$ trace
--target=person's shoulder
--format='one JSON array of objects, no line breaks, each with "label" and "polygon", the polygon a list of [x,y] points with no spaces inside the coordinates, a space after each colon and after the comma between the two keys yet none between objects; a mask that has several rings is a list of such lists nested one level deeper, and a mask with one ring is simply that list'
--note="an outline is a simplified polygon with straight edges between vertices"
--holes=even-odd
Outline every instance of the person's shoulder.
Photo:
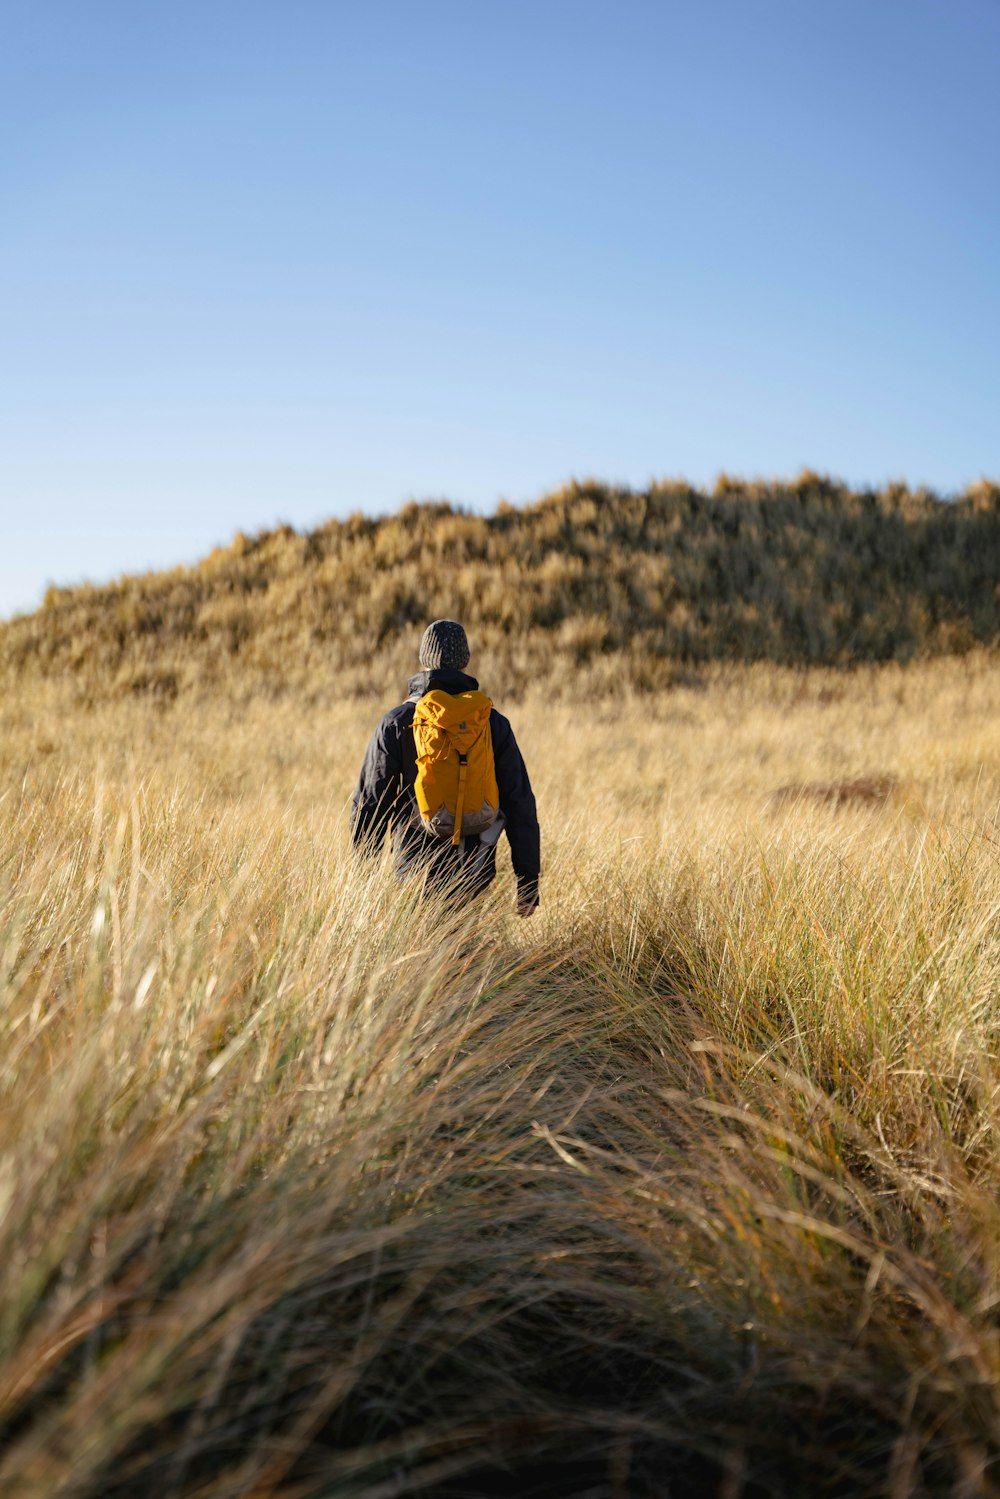
[{"label": "person's shoulder", "polygon": [[398,731],[409,726],[412,722],[415,704],[411,700],[407,700],[386,711],[380,722],[380,729],[384,732]]},{"label": "person's shoulder", "polygon": [[513,730],[508,718],[493,706],[490,713],[491,734],[495,745],[499,742],[504,743],[514,738]]}]

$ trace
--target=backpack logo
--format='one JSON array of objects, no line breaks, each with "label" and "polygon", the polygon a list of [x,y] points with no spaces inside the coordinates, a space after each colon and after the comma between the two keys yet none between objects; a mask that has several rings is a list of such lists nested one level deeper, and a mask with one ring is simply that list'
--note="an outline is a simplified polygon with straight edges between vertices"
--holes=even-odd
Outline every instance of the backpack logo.
[{"label": "backpack logo", "polygon": [[419,699],[414,710],[413,729],[417,763],[414,791],[420,823],[428,834],[457,846],[463,837],[478,835],[496,821],[499,810],[499,795],[496,779],[490,724],[491,699],[476,690],[454,695],[434,688]]}]

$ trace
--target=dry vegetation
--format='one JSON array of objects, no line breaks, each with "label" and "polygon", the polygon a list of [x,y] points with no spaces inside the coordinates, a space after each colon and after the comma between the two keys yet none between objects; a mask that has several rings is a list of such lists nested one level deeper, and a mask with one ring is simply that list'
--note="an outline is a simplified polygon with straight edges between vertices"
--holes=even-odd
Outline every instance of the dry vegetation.
[{"label": "dry vegetation", "polygon": [[[1000,1061],[998,1057],[1000,665],[976,651],[962,659],[845,671],[713,666],[668,692],[546,706],[529,690],[512,715],[538,790],[544,840],[543,910],[529,923],[512,920],[510,874],[472,914],[456,918],[349,857],[343,813],[363,744],[383,701],[126,701],[79,709],[73,683],[25,679],[0,712],[0,1492],[7,1496],[437,1496],[892,1495],[997,1493],[1000,1444]],[[501,678],[483,683],[505,707]]]},{"label": "dry vegetation", "polygon": [[841,665],[958,653],[1000,642],[1000,486],[983,481],[952,502],[898,485],[876,492],[854,492],[808,471],[791,483],[744,483],[723,477],[710,495],[680,483],[655,485],[643,493],[577,483],[523,510],[502,506],[491,518],[463,513],[444,504],[407,507],[391,519],[334,521],[304,536],[287,527],[219,549],[195,567],[124,579],[110,586],[50,589],[42,611],[0,626],[0,673],[71,677],[83,701],[118,695],[297,695],[314,702],[393,689],[411,663],[413,631],[435,615],[460,617],[474,633],[483,674],[519,694],[542,676],[563,692],[663,689],[692,665],[716,660]]}]

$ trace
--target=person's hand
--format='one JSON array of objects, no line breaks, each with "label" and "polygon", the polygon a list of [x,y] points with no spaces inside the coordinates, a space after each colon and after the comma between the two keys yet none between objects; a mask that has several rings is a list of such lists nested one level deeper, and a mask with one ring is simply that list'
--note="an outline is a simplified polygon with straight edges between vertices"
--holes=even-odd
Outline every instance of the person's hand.
[{"label": "person's hand", "polygon": [[539,900],[537,881],[526,881],[518,887],[516,906],[517,915],[522,918],[526,918],[532,916],[538,908]]}]

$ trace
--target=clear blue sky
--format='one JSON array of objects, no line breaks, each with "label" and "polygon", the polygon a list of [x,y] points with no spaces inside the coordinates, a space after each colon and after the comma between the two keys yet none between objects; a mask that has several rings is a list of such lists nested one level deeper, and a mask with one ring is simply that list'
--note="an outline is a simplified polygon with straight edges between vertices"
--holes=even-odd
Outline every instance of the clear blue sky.
[{"label": "clear blue sky", "polygon": [[477,507],[531,498],[576,474],[642,485],[651,475],[790,474],[805,464],[860,483],[899,477],[952,492],[1000,463],[1000,0],[507,0],[502,4],[333,0],[0,0],[0,614],[35,604],[45,584],[193,560],[212,544],[283,518],[300,526],[356,509],[390,511],[408,497],[442,496]]}]

